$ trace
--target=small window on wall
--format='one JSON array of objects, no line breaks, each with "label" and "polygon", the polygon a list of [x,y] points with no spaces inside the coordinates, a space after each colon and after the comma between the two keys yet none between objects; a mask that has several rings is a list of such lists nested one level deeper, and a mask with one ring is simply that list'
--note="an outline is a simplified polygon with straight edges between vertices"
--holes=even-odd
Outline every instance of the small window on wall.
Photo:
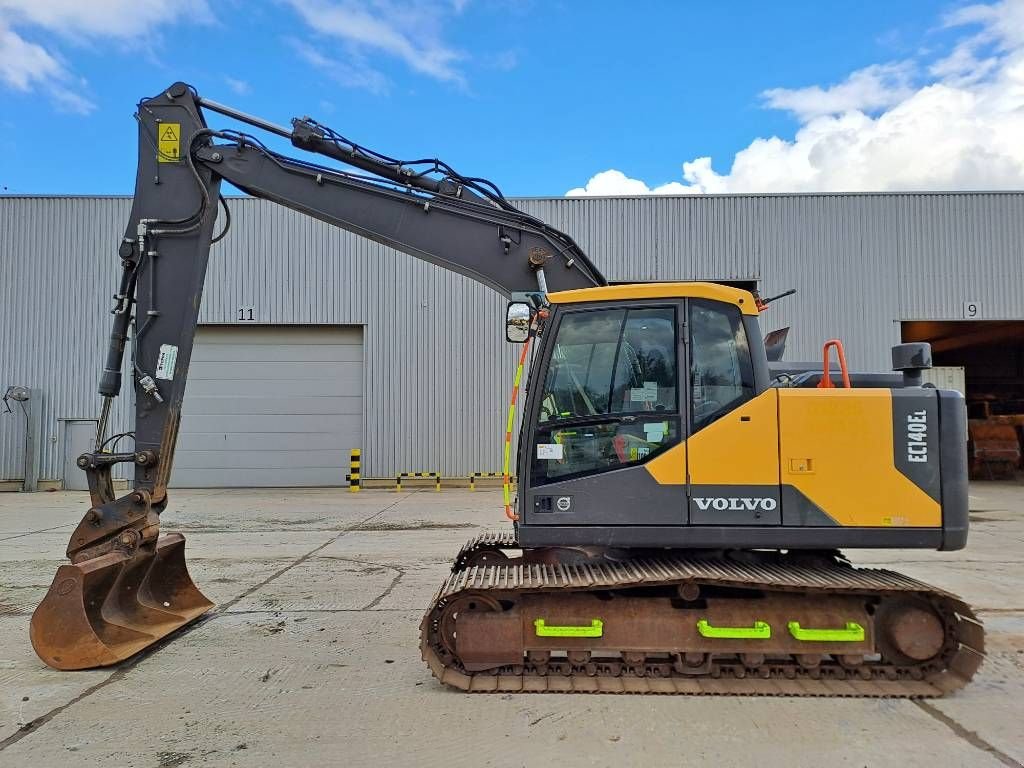
[{"label": "small window on wall", "polygon": [[534,459],[534,482],[539,483],[579,476],[641,463],[679,441],[676,319],[674,307],[592,310],[567,313],[560,321],[542,395]]},{"label": "small window on wall", "polygon": [[730,304],[693,298],[689,304],[691,342],[690,347],[690,364],[692,432],[700,430],[754,396],[753,367],[740,309]]}]

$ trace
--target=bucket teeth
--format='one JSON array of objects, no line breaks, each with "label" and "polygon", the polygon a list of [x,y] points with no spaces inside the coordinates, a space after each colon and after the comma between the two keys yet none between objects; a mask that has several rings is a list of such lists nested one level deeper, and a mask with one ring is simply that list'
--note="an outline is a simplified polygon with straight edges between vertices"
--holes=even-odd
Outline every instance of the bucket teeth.
[{"label": "bucket teeth", "polygon": [[115,551],[80,563],[61,565],[47,594],[34,613],[30,625],[31,640],[36,653],[48,665],[61,671],[108,666],[123,661],[198,618],[214,606],[195,586],[188,573],[184,555],[185,539],[180,533],[161,535],[154,545],[144,545],[131,555]]}]

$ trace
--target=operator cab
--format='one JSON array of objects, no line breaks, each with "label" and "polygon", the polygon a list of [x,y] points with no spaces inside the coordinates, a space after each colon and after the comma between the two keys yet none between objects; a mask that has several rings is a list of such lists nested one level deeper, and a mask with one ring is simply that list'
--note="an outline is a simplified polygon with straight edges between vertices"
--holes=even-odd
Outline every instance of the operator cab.
[{"label": "operator cab", "polygon": [[[519,476],[530,480],[521,490],[521,516],[526,525],[624,525],[681,526],[688,522],[686,440],[768,389],[768,375],[757,318],[758,305],[752,292],[719,284],[694,282],[623,285],[565,291],[549,295],[550,315],[542,320],[520,447]],[[623,489],[634,501],[627,516],[621,508]]]}]

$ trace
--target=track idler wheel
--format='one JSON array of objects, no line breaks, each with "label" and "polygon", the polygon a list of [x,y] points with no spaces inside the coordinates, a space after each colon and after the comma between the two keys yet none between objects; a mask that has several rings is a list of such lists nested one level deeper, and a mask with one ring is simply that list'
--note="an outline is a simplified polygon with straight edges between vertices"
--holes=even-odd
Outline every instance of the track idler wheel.
[{"label": "track idler wheel", "polygon": [[184,557],[185,539],[180,533],[161,535],[155,543],[141,545],[129,551],[115,551],[77,563],[61,565],[47,594],[33,614],[30,625],[30,638],[37,655],[49,666],[63,671],[109,666],[127,659],[206,613],[214,605],[199,590],[189,576]]},{"label": "track idler wheel", "polygon": [[497,600],[490,596],[482,594],[467,594],[458,597],[447,604],[443,609],[438,630],[439,639],[444,649],[450,657],[457,657],[456,637],[457,633],[456,622],[460,613],[500,611],[502,607]]},{"label": "track idler wheel", "polygon": [[944,622],[938,613],[925,601],[906,599],[883,602],[876,615],[879,628],[879,644],[882,654],[890,660],[902,664],[913,664],[925,662],[939,655],[945,646],[946,634]]}]

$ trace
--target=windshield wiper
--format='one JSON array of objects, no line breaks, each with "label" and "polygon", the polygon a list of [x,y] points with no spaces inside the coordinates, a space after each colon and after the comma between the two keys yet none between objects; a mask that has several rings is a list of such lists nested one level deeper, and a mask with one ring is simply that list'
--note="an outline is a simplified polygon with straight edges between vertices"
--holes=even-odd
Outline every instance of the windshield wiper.
[{"label": "windshield wiper", "polygon": [[[635,423],[639,417],[635,414],[593,414],[591,415],[574,416],[565,418],[554,418],[542,424],[539,428],[544,429],[555,427],[584,425],[591,423],[602,423],[600,422],[631,424]],[[665,418],[675,414],[664,414]]]}]

